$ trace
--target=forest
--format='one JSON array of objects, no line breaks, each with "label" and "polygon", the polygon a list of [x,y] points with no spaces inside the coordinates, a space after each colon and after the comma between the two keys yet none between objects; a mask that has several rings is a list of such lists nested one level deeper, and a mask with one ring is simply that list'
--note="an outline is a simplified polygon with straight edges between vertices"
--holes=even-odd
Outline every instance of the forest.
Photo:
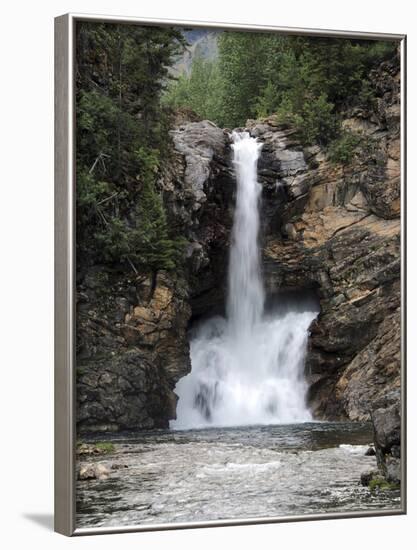
[{"label": "forest", "polygon": [[169,78],[168,68],[186,45],[180,30],[165,28],[81,23],[77,29],[76,109],[77,123],[77,250],[80,264],[90,265],[95,262],[129,264],[133,270],[174,269],[181,254],[181,239],[171,236],[162,199],[157,188],[157,182],[162,160],[169,154],[168,134],[171,110],[161,105],[160,99]]},{"label": "forest", "polygon": [[205,61],[202,57],[194,59],[191,76],[183,75],[171,85],[163,100],[174,108],[188,106],[200,116],[213,121],[220,126],[232,128],[245,125],[246,119],[265,117],[275,113],[281,122],[292,124],[298,129],[303,143],[327,145],[340,135],[340,112],[354,103],[364,104],[372,108],[375,99],[370,72],[383,60],[392,56],[395,50],[394,43],[359,40],[281,36],[263,33],[223,32],[219,39],[219,55],[216,61]]},{"label": "forest", "polygon": [[194,57],[190,74],[174,75],[170,69],[188,46],[184,33],[179,28],[134,26],[83,22],[77,28],[76,112],[77,125],[77,250],[81,263],[128,264],[134,271],[181,268],[184,241],[169,227],[158,180],[170,158],[171,148],[169,133],[176,110],[185,108],[225,129],[244,126],[247,119],[275,116],[279,122],[294,126],[303,145],[318,144],[327,149],[334,162],[349,163],[359,138],[341,128],[342,113],[355,102],[372,110],[377,106],[371,71],[395,53],[396,43],[360,40],[281,36],[276,34],[223,31],[218,37],[218,56],[212,61],[199,56]]}]

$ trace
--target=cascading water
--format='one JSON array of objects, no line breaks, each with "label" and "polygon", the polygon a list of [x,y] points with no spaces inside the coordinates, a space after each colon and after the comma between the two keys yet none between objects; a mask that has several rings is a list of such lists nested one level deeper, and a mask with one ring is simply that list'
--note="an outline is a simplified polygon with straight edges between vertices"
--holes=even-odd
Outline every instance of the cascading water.
[{"label": "cascading water", "polygon": [[177,419],[170,424],[171,428],[182,429],[216,426],[229,426],[302,422],[312,420],[305,402],[306,385],[303,372],[309,325],[318,313],[317,309],[303,303],[295,304],[290,308],[279,308],[267,315],[264,310],[264,294],[260,266],[260,252],[258,243],[259,223],[259,199],[261,187],[257,181],[257,163],[261,145],[246,132],[233,132],[234,163],[237,179],[237,191],[228,278],[227,318],[215,317],[204,322],[195,330],[190,342],[192,372],[178,382],[175,391],[179,398],[177,409]]},{"label": "cascading water", "polygon": [[232,146],[234,153],[234,162],[238,185],[230,257],[228,285],[228,302],[227,307],[229,331],[240,341],[244,341],[250,334],[253,328],[260,323],[264,306],[264,292],[262,284],[260,269],[260,256],[258,243],[259,223],[259,199],[261,188],[257,181],[257,162],[261,145],[246,133],[237,133],[232,134],[234,141]]}]

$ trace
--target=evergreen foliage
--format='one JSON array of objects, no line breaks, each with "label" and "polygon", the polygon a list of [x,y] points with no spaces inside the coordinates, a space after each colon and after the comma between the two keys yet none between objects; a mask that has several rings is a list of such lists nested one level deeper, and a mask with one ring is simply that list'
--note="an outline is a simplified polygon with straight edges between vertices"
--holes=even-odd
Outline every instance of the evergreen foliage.
[{"label": "evergreen foliage", "polygon": [[212,120],[217,120],[220,106],[220,98],[219,91],[220,77],[218,64],[212,61],[203,59],[201,56],[197,56],[193,62],[192,71],[189,77],[184,74],[179,76],[178,79],[170,83],[167,92],[163,97],[163,104],[175,109],[185,106],[194,111],[199,116]]},{"label": "evergreen foliage", "polygon": [[336,163],[344,164],[346,165],[350,163],[354,157],[358,147],[364,140],[358,135],[348,131],[342,131],[337,139],[330,144],[328,151],[328,155],[331,162]]},{"label": "evergreen foliage", "polygon": [[170,121],[168,109],[161,108],[160,97],[169,79],[168,68],[184,46],[185,42],[181,33],[176,29],[84,22],[77,25],[77,84],[76,105],[77,127],[77,252],[85,262],[101,261],[111,263],[127,262],[136,268],[157,270],[158,268],[173,269],[179,261],[179,240],[170,234],[162,198],[156,189],[161,167],[160,158],[166,158],[169,150],[168,131]]},{"label": "evergreen foliage", "polygon": [[232,127],[243,126],[248,118],[265,117],[276,113],[280,122],[292,124],[298,129],[299,136],[304,145],[316,143],[327,146],[334,141],[342,138],[340,123],[340,112],[359,101],[365,106],[374,108],[376,95],[369,72],[385,59],[394,56],[397,43],[346,39],[294,37],[279,36],[274,34],[233,32],[225,31],[219,38],[219,55],[217,63],[196,59],[189,77],[182,75],[177,83],[172,84],[165,96],[165,103],[176,107],[190,107],[203,118],[207,118],[221,126]]},{"label": "evergreen foliage", "polygon": [[155,189],[154,179],[159,167],[158,151],[150,151],[142,147],[137,153],[141,166],[142,187],[138,203],[133,207],[131,215],[127,218],[112,217],[106,231],[101,232],[96,235],[98,243],[102,245],[106,261],[127,261],[139,266],[143,266],[155,272],[159,269],[174,269],[181,258],[181,254],[184,242],[180,237],[170,237],[166,215],[161,195]]}]

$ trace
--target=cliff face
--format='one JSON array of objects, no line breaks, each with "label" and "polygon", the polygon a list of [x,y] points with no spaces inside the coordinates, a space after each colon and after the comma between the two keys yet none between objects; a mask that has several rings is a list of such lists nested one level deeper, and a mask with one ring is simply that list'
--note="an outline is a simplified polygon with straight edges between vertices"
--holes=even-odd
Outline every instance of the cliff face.
[{"label": "cliff face", "polygon": [[100,268],[88,272],[79,285],[77,325],[78,342],[82,343],[78,350],[77,369],[77,411],[79,430],[109,430],[164,427],[175,411],[175,399],[172,391],[177,379],[186,374],[190,367],[186,330],[190,313],[187,297],[187,290],[180,277],[174,279],[165,273],[160,273],[154,282],[150,276],[135,277],[119,273],[110,273]]},{"label": "cliff face", "polygon": [[[355,158],[348,166],[332,163],[318,146],[304,148],[295,138],[294,130],[277,125],[274,120],[248,121],[246,128],[264,144],[258,168],[262,186],[262,234],[263,268],[267,291],[271,294],[283,289],[314,289],[320,300],[321,313],[311,328],[307,367],[310,405],[317,418],[362,420],[369,419],[371,410],[385,408],[400,399],[400,207],[399,74],[396,65],[385,62],[375,74],[379,94],[377,108],[372,111],[356,108],[345,114],[344,125],[361,138]],[[151,276],[109,272],[97,267],[79,275],[78,292],[78,341],[82,344],[78,351],[78,416],[80,429],[119,429],[164,427],[175,414],[174,384],[191,369],[186,329],[193,318],[223,311],[228,244],[233,210],[234,183],[229,139],[226,133],[209,122],[184,122],[173,130],[174,157],[160,183],[171,225],[188,240],[186,267],[183,272],[174,274],[160,272],[154,281]]]}]

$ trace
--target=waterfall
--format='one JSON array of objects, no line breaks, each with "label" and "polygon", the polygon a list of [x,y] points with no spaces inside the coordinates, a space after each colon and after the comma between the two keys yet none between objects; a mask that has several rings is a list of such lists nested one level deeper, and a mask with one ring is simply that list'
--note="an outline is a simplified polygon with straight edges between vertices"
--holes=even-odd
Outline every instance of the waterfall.
[{"label": "waterfall", "polygon": [[259,211],[258,207],[261,187],[257,181],[257,162],[261,145],[246,133],[233,132],[232,136],[234,141],[232,147],[234,154],[234,164],[237,177],[237,192],[232,239],[228,277],[228,299],[227,308],[229,323],[229,329],[234,332],[237,337],[248,337],[253,327],[259,324],[264,309],[264,292],[262,284],[260,269],[260,253],[258,243],[259,221]]},{"label": "waterfall", "polygon": [[259,224],[259,204],[261,187],[257,180],[257,162],[262,146],[246,132],[232,132],[234,163],[237,181],[237,193],[231,244],[228,275],[227,318],[213,317],[194,329],[190,342],[192,371],[177,383],[175,391],[179,398],[177,408],[177,419],[170,423],[170,428],[183,429],[213,426],[228,426],[304,422],[312,419],[305,402],[306,386],[304,375],[304,366],[309,326],[319,311],[309,303],[302,301],[292,303],[290,307],[278,304],[271,312],[265,312],[265,297],[260,268],[260,251],[258,242]]}]

